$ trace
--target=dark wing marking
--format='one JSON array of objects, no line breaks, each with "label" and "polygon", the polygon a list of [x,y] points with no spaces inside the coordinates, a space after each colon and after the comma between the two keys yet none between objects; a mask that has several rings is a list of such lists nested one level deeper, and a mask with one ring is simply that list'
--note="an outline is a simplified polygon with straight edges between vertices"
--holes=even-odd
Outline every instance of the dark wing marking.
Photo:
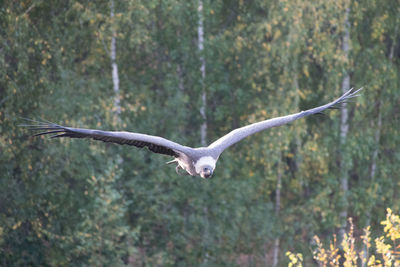
[{"label": "dark wing marking", "polygon": [[38,121],[35,125],[20,125],[30,127],[31,130],[42,131],[33,136],[51,135],[50,138],[58,138],[62,137],[77,138],[89,138],[106,142],[116,143],[122,145],[131,145],[140,148],[146,147],[152,152],[178,157],[180,153],[188,152],[191,148],[184,146],[161,137],[144,134],[128,132],[107,131],[88,129],[67,127],[48,122],[43,123]]},{"label": "dark wing marking", "polygon": [[347,92],[337,99],[325,105],[321,106],[294,114],[289,115],[275,118],[251,124],[234,130],[212,143],[209,147],[221,153],[227,148],[232,145],[240,141],[244,138],[251,135],[264,130],[274,127],[280,126],[309,115],[320,113],[325,110],[329,108],[334,108],[336,104],[342,103],[351,98],[359,96],[358,92],[363,89],[361,88],[353,92],[352,93],[353,89],[348,90]]}]

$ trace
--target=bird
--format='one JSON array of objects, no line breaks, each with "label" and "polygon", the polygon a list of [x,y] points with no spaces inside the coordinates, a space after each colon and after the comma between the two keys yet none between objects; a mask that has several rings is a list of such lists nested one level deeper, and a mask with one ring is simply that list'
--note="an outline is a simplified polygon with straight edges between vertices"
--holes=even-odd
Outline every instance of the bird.
[{"label": "bird", "polygon": [[121,131],[106,131],[94,129],[76,128],[59,125],[51,122],[32,120],[35,124],[23,125],[34,131],[39,131],[32,136],[50,135],[50,138],[60,138],[64,137],[75,138],[87,138],[124,145],[134,146],[140,148],[146,147],[152,152],[174,157],[168,164],[176,163],[176,174],[183,175],[199,176],[205,179],[212,177],[218,160],[220,156],[226,149],[247,137],[270,128],[280,126],[310,115],[320,113],[324,110],[337,107],[338,104],[345,103],[350,99],[359,96],[359,93],[363,88],[353,91],[353,87],[335,100],[327,104],[300,112],[284,116],[269,119],[247,125],[233,130],[215,141],[206,147],[194,147],[185,146],[162,137],[140,133]]}]

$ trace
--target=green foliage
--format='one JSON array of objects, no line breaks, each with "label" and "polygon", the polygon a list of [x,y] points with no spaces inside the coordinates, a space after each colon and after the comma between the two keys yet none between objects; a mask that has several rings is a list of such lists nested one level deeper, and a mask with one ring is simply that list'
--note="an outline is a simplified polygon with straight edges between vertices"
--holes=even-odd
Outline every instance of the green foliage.
[{"label": "green foliage", "polygon": [[[164,165],[168,158],[130,147],[99,143],[95,141],[35,138],[18,125],[25,122],[20,118],[38,118],[78,127],[134,131],[163,136],[186,145],[199,146],[200,140],[201,72],[197,44],[197,1],[145,1],[139,0],[115,1],[115,16],[110,18],[110,1],[24,1],[3,1],[0,9],[0,265],[68,266],[73,265],[162,265],[181,266],[214,265],[265,265],[270,263],[275,239],[280,238],[280,263],[287,262],[284,251],[296,251],[302,254],[290,254],[291,261],[312,264],[313,256],[309,250],[314,235],[328,240],[341,224],[339,214],[342,209],[340,186],[339,143],[340,111],[328,111],[326,116],[315,116],[253,136],[222,153],[213,180],[177,176],[173,167]],[[204,11],[208,139],[212,141],[234,128],[264,119],[295,112],[323,104],[338,96],[344,73],[350,72],[353,87],[365,86],[362,96],[349,105],[350,127],[346,150],[349,159],[349,213],[359,230],[370,224],[371,236],[381,235],[379,223],[385,216],[384,206],[399,210],[399,176],[397,167],[400,163],[399,70],[399,9],[394,1],[255,1],[229,0],[225,1],[204,1]],[[120,120],[114,120],[114,96],[111,71],[110,46],[113,29],[116,35],[121,107]],[[348,59],[341,48],[344,25],[344,10],[350,6],[350,53]],[[279,169],[282,175],[280,213],[274,211]],[[375,176],[371,175],[374,151],[377,151]]]}]

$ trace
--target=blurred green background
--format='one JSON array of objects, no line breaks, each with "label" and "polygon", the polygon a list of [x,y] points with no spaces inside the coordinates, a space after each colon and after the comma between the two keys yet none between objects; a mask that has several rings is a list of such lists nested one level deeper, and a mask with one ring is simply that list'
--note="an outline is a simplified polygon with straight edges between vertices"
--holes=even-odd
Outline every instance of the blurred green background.
[{"label": "blurred green background", "polygon": [[[356,228],[355,235],[360,236],[364,227],[371,225],[372,237],[382,234],[379,222],[384,219],[387,206],[399,212],[400,158],[400,71],[400,6],[397,0],[281,1],[264,0],[188,1],[167,0],[79,1],[4,0],[0,9],[0,266],[283,266],[289,262],[284,253],[291,251],[303,253],[307,267],[314,264],[311,251],[313,235],[317,235],[327,242],[346,228],[345,217],[352,217]],[[85,140],[30,138],[30,132],[17,125],[25,122],[20,118],[44,119],[68,126],[109,130],[123,130],[159,135],[188,146],[201,146],[200,125],[206,125],[208,143],[237,127],[261,120],[300,111],[327,103],[342,94],[348,80],[355,89],[364,86],[363,94],[344,109],[328,111],[325,116],[314,116],[249,137],[223,153],[211,180],[176,175],[174,166],[164,164],[171,158],[135,148]],[[113,80],[112,62],[118,66],[118,88]],[[199,30],[204,32],[204,50],[199,49]],[[343,110],[348,112],[348,120],[342,120]],[[202,106],[207,111],[204,117],[200,112]],[[200,70],[204,62],[205,74]]]}]

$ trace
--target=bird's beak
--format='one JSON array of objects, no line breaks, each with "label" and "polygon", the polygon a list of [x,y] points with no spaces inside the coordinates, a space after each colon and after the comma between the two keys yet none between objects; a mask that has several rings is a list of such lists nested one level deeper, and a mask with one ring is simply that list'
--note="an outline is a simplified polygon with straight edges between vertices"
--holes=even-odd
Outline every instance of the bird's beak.
[{"label": "bird's beak", "polygon": [[212,176],[212,172],[209,168],[208,170],[201,173],[201,177],[206,179],[211,177]]}]

